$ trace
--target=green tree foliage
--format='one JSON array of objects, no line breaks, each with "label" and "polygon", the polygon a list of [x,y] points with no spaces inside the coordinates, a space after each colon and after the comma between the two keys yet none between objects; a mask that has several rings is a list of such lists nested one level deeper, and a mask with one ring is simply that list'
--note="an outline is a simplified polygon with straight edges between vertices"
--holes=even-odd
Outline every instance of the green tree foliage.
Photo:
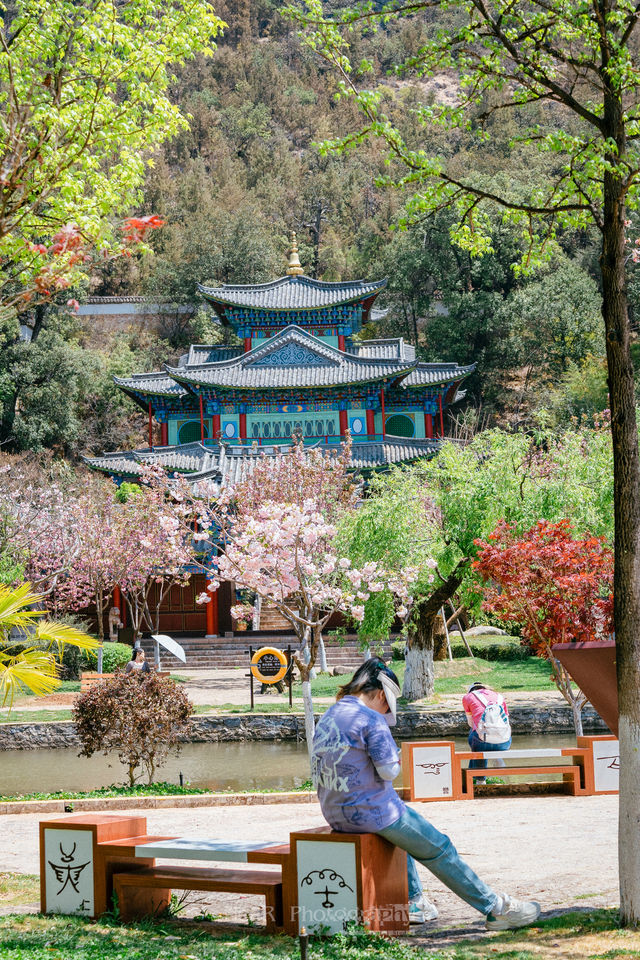
[{"label": "green tree foliage", "polygon": [[[18,309],[67,285],[84,264],[85,256],[76,257],[76,236],[105,252],[119,252],[128,240],[115,230],[118,218],[136,209],[150,151],[187,124],[184,115],[170,98],[171,67],[194,57],[196,53],[211,54],[222,23],[207,0],[161,3],[151,0],[136,0],[115,6],[110,0],[53,0],[44,6],[36,0],[19,0],[5,12],[0,57],[0,101],[4,118],[0,130],[1,185],[0,224],[0,255],[3,265],[3,301]],[[75,238],[59,233],[73,225]],[[55,234],[63,240],[50,247]]]},{"label": "green tree foliage", "polygon": [[[599,427],[560,432],[540,428],[535,434],[509,433],[497,429],[481,433],[467,446],[446,442],[436,458],[371,479],[371,494],[354,514],[345,518],[340,529],[341,547],[357,565],[374,559],[394,570],[410,565],[418,569],[413,612],[408,625],[408,664],[403,693],[412,700],[432,693],[433,632],[439,611],[458,591],[468,610],[479,612],[481,597],[478,579],[471,566],[478,537],[485,537],[503,520],[513,525],[515,531],[525,531],[542,518],[552,521],[571,519],[577,535],[588,530],[611,541],[613,534],[613,470],[610,435],[606,423]],[[393,609],[384,596],[372,596],[367,602],[359,636],[366,642],[378,642],[389,634],[394,621]],[[431,560],[438,562],[435,572]]]}]

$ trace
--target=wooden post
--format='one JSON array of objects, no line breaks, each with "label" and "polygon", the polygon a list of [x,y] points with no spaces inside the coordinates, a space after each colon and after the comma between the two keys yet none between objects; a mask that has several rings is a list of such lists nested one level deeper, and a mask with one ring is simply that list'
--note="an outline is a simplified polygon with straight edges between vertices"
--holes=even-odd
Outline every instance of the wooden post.
[{"label": "wooden post", "polygon": [[167,422],[161,422],[160,426],[161,434],[161,446],[168,446],[168,426]]},{"label": "wooden post", "polygon": [[444,438],[443,414],[442,396],[440,393],[439,398],[439,407],[440,429],[440,436]]},{"label": "wooden post", "polygon": [[244,352],[246,353],[250,352],[251,348],[251,337],[245,337],[244,340]]},{"label": "wooden post", "polygon": [[152,405],[150,400],[148,406],[148,437],[149,449],[152,450],[153,448],[153,430],[152,409]]},{"label": "wooden post", "polygon": [[432,415],[425,412],[424,414],[425,428],[425,436],[429,439],[433,439],[433,419]]},{"label": "wooden post", "polygon": [[201,432],[201,443],[204,444],[205,437],[204,432],[204,427],[203,404],[203,399],[201,393],[199,399],[200,420]]},{"label": "wooden post", "polygon": [[345,336],[339,333],[338,338],[338,347],[340,351],[345,352]]},{"label": "wooden post", "polygon": [[212,419],[212,439],[219,441],[221,431],[220,414],[213,414]]},{"label": "wooden post", "polygon": [[347,414],[347,410],[339,410],[339,415],[340,435],[343,440],[346,436],[346,432],[348,428]]},{"label": "wooden post", "polygon": [[374,411],[370,409],[366,409],[366,423],[367,435],[373,439],[375,436],[375,418]]},{"label": "wooden post", "polygon": [[241,440],[246,440],[247,436],[246,427],[246,413],[239,413],[239,434]]},{"label": "wooden post", "polygon": [[384,389],[384,385],[380,389],[381,414],[382,422],[382,439],[384,440],[386,435],[385,420],[385,412]]}]

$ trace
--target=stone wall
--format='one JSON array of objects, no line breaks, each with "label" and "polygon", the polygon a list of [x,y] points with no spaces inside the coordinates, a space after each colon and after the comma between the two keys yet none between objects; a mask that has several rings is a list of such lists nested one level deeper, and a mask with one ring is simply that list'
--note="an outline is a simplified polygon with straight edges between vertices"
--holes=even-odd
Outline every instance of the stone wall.
[{"label": "stone wall", "polygon": [[[299,741],[305,739],[303,716],[260,714],[233,716],[200,716],[191,719],[188,733],[181,739],[185,742],[263,741]],[[51,748],[80,748],[80,743],[72,721],[59,722],[0,724],[0,751]],[[392,729],[396,739],[423,739],[466,736],[468,729],[464,713],[456,711],[438,712],[410,710],[399,713],[397,726]],[[531,734],[535,735],[565,733],[571,737],[573,733],[572,713],[568,707],[546,708],[515,708],[510,711],[510,720],[514,734]],[[583,711],[584,734],[601,734],[610,732],[601,719],[591,708]]]}]

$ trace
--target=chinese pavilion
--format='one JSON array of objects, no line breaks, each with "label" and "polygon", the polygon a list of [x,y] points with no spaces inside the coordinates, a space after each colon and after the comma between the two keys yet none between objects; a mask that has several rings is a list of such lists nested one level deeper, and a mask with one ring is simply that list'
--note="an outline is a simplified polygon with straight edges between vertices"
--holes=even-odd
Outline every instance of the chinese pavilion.
[{"label": "chinese pavilion", "polygon": [[[170,471],[188,474],[194,481],[205,477],[225,485],[245,474],[256,454],[268,454],[300,437],[308,445],[338,445],[350,431],[354,469],[368,471],[434,454],[443,435],[446,409],[461,398],[460,383],[475,367],[447,363],[425,363],[417,361],[414,348],[401,338],[363,341],[359,336],[386,281],[322,282],[303,275],[294,235],[286,275],[270,283],[198,288],[221,322],[240,338],[241,346],[192,345],[176,366],[166,365],[164,370],[114,380],[148,416],[149,434],[147,449],[109,453],[85,460],[92,468],[110,474],[117,482],[136,479],[143,462],[159,463]],[[159,424],[159,445],[153,438]]]}]

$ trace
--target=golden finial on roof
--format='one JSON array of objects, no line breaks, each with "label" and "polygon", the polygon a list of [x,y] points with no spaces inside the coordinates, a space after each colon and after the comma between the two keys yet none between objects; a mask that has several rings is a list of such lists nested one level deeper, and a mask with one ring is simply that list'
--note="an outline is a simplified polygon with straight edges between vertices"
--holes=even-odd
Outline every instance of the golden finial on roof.
[{"label": "golden finial on roof", "polygon": [[292,231],[291,238],[291,248],[289,252],[289,259],[286,271],[286,274],[292,276],[299,276],[304,274],[304,271],[300,262],[298,254],[298,249],[296,239],[296,233]]}]

